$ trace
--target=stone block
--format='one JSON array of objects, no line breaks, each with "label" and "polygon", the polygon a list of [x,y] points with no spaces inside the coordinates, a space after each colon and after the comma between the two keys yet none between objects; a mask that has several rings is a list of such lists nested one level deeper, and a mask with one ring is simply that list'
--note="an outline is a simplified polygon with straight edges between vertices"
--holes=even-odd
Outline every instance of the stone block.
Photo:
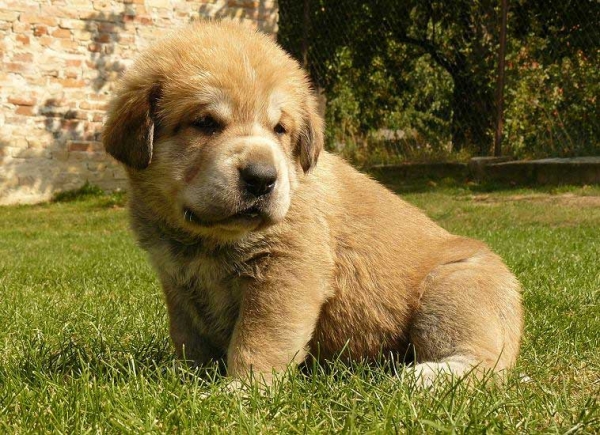
[{"label": "stone block", "polygon": [[2,9],[4,10],[0,10],[0,21],[4,21],[11,22],[16,21],[19,16],[19,12],[17,11],[6,10]]},{"label": "stone block", "polygon": [[60,47],[67,51],[68,52],[76,52],[79,47],[79,43],[77,41],[73,41],[68,39],[61,39],[60,42]]},{"label": "stone block", "polygon": [[52,16],[28,14],[24,13],[20,15],[19,20],[24,23],[33,24],[45,24],[49,26],[53,26],[53,27],[58,25],[58,19]]},{"label": "stone block", "polygon": [[85,21],[77,19],[73,19],[61,18],[59,21],[59,27],[65,29],[81,30],[85,29],[90,25]]},{"label": "stone block", "polygon": [[28,35],[21,34],[17,34],[15,38],[15,40],[23,45],[28,46],[30,43],[30,39]]},{"label": "stone block", "polygon": [[12,60],[16,62],[20,62],[29,63],[33,61],[34,57],[32,53],[27,52],[23,52],[21,53],[14,53],[12,56]]},{"label": "stone block", "polygon": [[145,4],[147,7],[154,8],[169,8],[169,10],[172,6],[172,4],[171,0],[146,0]]},{"label": "stone block", "polygon": [[12,29],[14,33],[22,33],[29,32],[31,29],[31,24],[27,23],[23,23],[19,21],[15,21],[14,23],[13,21]]},{"label": "stone block", "polygon": [[48,34],[48,28],[49,27],[44,24],[34,24],[33,27],[33,36],[38,37],[43,36]]},{"label": "stone block", "polygon": [[15,111],[16,115],[28,116],[32,116],[36,114],[36,113],[33,107],[29,106],[18,106]]},{"label": "stone block", "polygon": [[65,78],[67,79],[59,79],[57,80],[63,87],[68,88],[82,88],[86,86],[86,82],[82,80],[69,78]]},{"label": "stone block", "polygon": [[4,1],[2,6],[3,10],[23,12],[32,14],[39,13],[40,9],[40,2],[35,0],[31,1],[14,0],[10,1]]},{"label": "stone block", "polygon": [[69,29],[59,28],[52,32],[52,36],[56,38],[71,38],[72,34],[72,33]]},{"label": "stone block", "polygon": [[49,5],[42,5],[41,8],[42,15],[57,18],[62,18],[79,19],[79,10],[75,8],[63,6]]},{"label": "stone block", "polygon": [[34,106],[37,102],[36,98],[30,95],[26,95],[16,96],[9,96],[8,98],[8,102],[19,106]]}]

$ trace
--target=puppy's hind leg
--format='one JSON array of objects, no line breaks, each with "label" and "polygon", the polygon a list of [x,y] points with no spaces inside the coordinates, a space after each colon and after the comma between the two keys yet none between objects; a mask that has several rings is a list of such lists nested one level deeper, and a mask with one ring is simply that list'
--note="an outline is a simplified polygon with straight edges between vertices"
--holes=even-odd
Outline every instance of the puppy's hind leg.
[{"label": "puppy's hind leg", "polygon": [[431,385],[436,377],[441,374],[461,376],[471,372],[479,374],[486,370],[501,371],[513,366],[517,358],[522,328],[522,317],[519,284],[500,259],[481,244],[460,237],[452,242],[461,246],[454,251],[471,252],[467,255],[460,255],[434,268],[423,281],[419,301],[410,330],[410,340],[415,349],[417,365],[413,369],[421,385]]},{"label": "puppy's hind leg", "polygon": [[460,378],[474,371],[477,367],[477,360],[472,357],[459,355],[455,355],[450,357],[445,358],[438,362],[426,362],[417,364],[409,369],[414,375],[417,385],[424,387],[428,387],[432,386],[438,377],[444,377],[447,379]]}]

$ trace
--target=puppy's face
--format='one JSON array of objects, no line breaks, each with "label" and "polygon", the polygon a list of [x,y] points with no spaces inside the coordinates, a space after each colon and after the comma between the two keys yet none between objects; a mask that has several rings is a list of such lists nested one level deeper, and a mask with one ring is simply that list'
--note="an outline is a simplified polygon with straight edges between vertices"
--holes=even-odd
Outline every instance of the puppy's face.
[{"label": "puppy's face", "polygon": [[176,36],[167,39],[142,56],[124,78],[110,110],[103,137],[107,151],[127,166],[134,191],[159,215],[173,225],[192,233],[224,239],[235,239],[248,232],[259,230],[284,219],[299,178],[315,164],[322,145],[322,122],[316,111],[316,104],[305,75],[294,61],[267,37],[230,23],[204,23],[186,28]]}]

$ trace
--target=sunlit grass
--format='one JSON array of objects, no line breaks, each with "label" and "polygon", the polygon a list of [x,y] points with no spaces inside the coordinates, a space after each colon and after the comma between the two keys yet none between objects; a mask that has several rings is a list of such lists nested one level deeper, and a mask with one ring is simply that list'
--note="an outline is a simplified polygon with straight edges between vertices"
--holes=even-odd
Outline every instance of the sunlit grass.
[{"label": "sunlit grass", "polygon": [[[425,209],[430,216],[451,231],[485,240],[505,260],[523,283],[526,323],[522,352],[518,366],[505,385],[481,384],[469,389],[458,380],[432,391],[416,390],[400,368],[389,364],[380,367],[336,364],[293,372],[264,395],[252,390],[245,395],[231,394],[224,387],[226,381],[214,370],[192,373],[176,365],[168,337],[166,314],[159,286],[143,252],[135,246],[129,231],[123,196],[106,197],[87,191],[44,206],[0,207],[0,433],[59,432],[131,432],[316,433],[340,431],[359,433],[432,432],[595,432],[600,430],[599,394],[600,386],[600,189],[594,187],[495,191],[463,186],[426,186],[403,194],[406,199]],[[521,373],[527,375],[532,382],[522,382]]]}]

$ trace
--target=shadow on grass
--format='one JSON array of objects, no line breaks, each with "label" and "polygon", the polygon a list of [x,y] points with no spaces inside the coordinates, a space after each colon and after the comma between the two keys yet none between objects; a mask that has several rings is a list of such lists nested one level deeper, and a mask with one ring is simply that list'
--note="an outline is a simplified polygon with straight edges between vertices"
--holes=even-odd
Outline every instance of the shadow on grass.
[{"label": "shadow on grass", "polygon": [[[460,194],[511,193],[527,190],[534,190],[535,192],[553,194],[570,192],[574,191],[579,192],[587,187],[569,185],[547,186],[501,184],[496,182],[485,182],[477,183],[470,181],[462,181],[450,178],[435,181],[426,179],[412,180],[402,182],[396,179],[380,179],[373,177],[378,181],[397,194],[428,193],[440,192],[450,194]],[[86,181],[84,185],[77,189],[60,192],[53,197],[52,203],[69,203],[96,199],[93,207],[102,208],[121,208],[127,205],[127,193],[123,191],[108,193],[99,187]],[[600,185],[588,186],[594,191],[600,189]]]},{"label": "shadow on grass", "polygon": [[95,198],[100,208],[114,208],[125,207],[127,200],[127,196],[125,192],[119,191],[108,193],[99,187],[86,181],[83,186],[77,189],[60,192],[55,195],[52,200],[52,203],[67,203],[87,200]]},{"label": "shadow on grass", "polygon": [[540,193],[556,194],[582,190],[588,188],[599,189],[600,185],[585,186],[564,184],[556,185],[512,184],[501,183],[488,181],[479,182],[451,179],[452,178],[437,180],[425,179],[409,180],[403,181],[396,179],[379,177],[369,174],[376,180],[394,192],[400,194],[425,193],[442,192],[450,194],[457,193],[469,193],[473,194],[484,193],[510,193],[522,191],[534,191]]},{"label": "shadow on grass", "polygon": [[50,378],[77,379],[85,376],[114,381],[126,381],[141,375],[148,380],[173,375],[177,376],[181,381],[196,380],[203,382],[213,382],[223,375],[222,364],[215,363],[202,367],[190,367],[176,359],[169,340],[155,336],[149,337],[142,342],[130,343],[125,347],[117,343],[107,343],[101,339],[84,342],[80,342],[73,338],[66,339],[57,345],[49,345],[43,337],[33,336],[25,349],[19,368],[22,379],[31,385],[43,384]]}]

